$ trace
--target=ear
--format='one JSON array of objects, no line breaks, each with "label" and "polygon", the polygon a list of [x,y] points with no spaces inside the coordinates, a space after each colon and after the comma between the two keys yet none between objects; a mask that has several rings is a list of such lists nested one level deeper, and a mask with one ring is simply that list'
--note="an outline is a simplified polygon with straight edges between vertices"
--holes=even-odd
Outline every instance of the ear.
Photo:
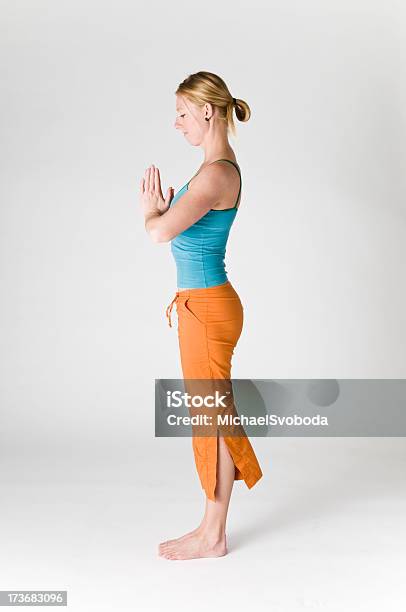
[{"label": "ear", "polygon": [[205,103],[203,110],[203,115],[204,117],[208,117],[209,119],[213,116],[214,112],[211,103]]}]

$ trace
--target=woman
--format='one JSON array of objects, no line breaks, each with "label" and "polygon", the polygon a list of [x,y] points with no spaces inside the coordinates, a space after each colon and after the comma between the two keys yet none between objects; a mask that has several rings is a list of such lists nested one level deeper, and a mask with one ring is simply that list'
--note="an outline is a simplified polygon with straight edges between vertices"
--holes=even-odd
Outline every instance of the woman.
[{"label": "woman", "polygon": [[[177,116],[175,126],[191,145],[203,147],[204,160],[198,171],[174,196],[172,188],[168,188],[165,199],[162,194],[159,170],[153,164],[148,168],[140,184],[140,197],[145,216],[145,228],[155,242],[171,242],[171,248],[177,267],[177,293],[166,311],[170,327],[172,305],[176,303],[181,364],[184,379],[212,379],[226,381],[231,379],[231,359],[243,327],[243,309],[239,296],[228,279],[224,263],[227,238],[239,207],[241,190],[241,173],[228,139],[229,128],[234,135],[233,108],[239,121],[248,121],[251,111],[245,101],[233,98],[223,80],[213,73],[201,71],[187,77],[175,91]],[[226,518],[234,480],[243,480],[250,489],[263,475],[252,447],[246,435],[220,436],[218,431],[212,436],[192,436],[195,463],[206,498],[205,513],[199,527],[179,538],[160,543],[159,555],[169,559],[186,559],[223,556],[227,553],[226,536]]]}]

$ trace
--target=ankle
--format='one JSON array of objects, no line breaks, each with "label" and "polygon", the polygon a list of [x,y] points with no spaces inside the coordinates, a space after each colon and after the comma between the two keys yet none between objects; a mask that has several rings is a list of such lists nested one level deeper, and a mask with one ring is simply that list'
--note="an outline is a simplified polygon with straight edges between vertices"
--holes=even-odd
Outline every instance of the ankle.
[{"label": "ankle", "polygon": [[198,533],[199,537],[200,537],[210,544],[213,545],[224,542],[226,537],[225,530],[225,525],[210,525],[204,524],[199,527]]}]

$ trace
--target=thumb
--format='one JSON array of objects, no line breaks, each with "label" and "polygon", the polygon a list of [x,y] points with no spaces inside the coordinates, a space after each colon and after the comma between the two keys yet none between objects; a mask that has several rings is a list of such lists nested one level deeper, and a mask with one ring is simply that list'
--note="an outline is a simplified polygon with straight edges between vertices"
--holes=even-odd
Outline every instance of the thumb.
[{"label": "thumb", "polygon": [[166,203],[171,201],[171,200],[173,196],[173,187],[169,187],[167,190],[167,192],[165,200]]}]

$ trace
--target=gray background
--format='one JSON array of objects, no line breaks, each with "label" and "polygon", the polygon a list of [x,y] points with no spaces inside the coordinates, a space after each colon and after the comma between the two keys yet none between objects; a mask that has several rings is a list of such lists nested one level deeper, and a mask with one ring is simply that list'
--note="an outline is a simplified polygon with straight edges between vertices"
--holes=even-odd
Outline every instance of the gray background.
[{"label": "gray background", "polygon": [[[187,592],[201,592],[203,575],[221,590],[220,577],[245,575],[244,593],[227,594],[226,600],[285,609],[362,610],[389,608],[400,595],[396,571],[403,553],[398,547],[406,533],[400,510],[405,508],[403,440],[254,440],[265,475],[250,493],[238,482],[230,517],[230,539],[238,548],[222,561],[208,561],[174,564],[156,558],[156,543],[197,526],[203,500],[193,464],[189,440],[154,440],[153,407],[154,379],[180,377],[176,327],[169,329],[164,313],[176,290],[176,275],[168,244],[153,244],[145,232],[138,196],[139,180],[152,162],[161,170],[164,190],[170,185],[178,189],[193,175],[202,160],[202,150],[190,147],[175,129],[175,87],[190,73],[205,69],[221,74],[233,95],[248,101],[253,117],[246,125],[237,123],[238,137],[231,140],[243,173],[242,202],[227,251],[227,271],[244,304],[245,327],[234,356],[234,378],[405,378],[406,300],[404,285],[405,237],[406,10],[400,1],[157,2],[0,1],[1,89],[1,407],[2,553],[0,557],[3,588],[66,589],[71,610],[101,610],[134,608],[122,599],[133,597],[146,609],[188,606]],[[194,610],[206,609],[207,602],[194,599]],[[253,558],[261,559],[256,575],[251,570]],[[185,604],[179,604],[179,589],[186,589]]]}]

